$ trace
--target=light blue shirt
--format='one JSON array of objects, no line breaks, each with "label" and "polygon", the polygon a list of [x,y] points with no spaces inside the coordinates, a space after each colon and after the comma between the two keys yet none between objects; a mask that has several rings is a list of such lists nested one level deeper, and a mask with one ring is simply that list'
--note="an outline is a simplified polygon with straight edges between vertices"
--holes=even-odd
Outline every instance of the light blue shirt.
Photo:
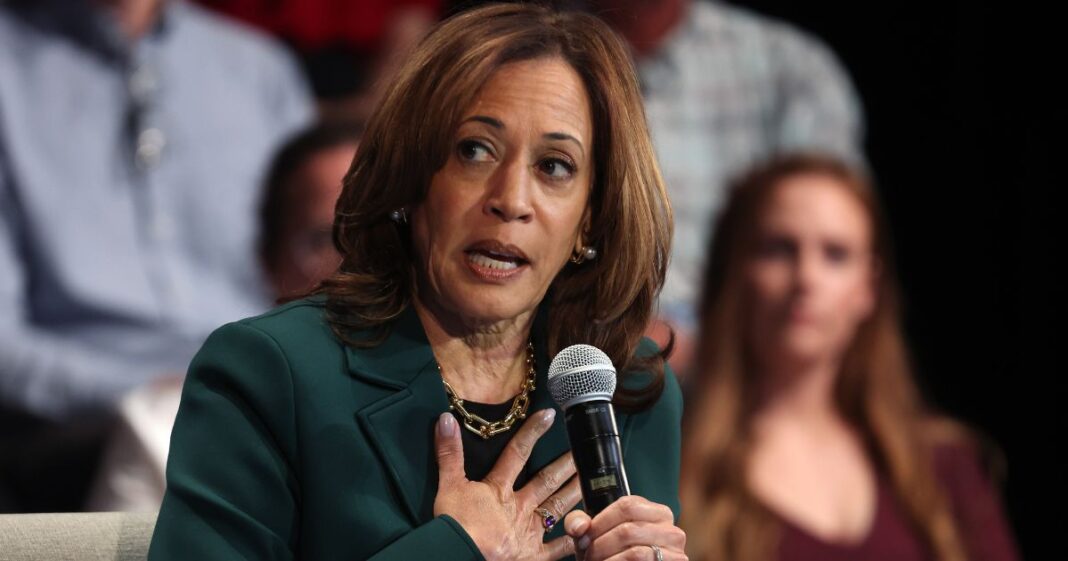
[{"label": "light blue shirt", "polygon": [[656,52],[638,61],[648,121],[675,215],[675,231],[671,260],[660,302],[660,314],[691,334],[697,327],[696,313],[713,225],[726,199],[728,181],[770,156],[797,150],[822,151],[862,165],[862,106],[849,78],[831,51],[820,41],[790,26],[720,2],[691,1],[688,14]]},{"label": "light blue shirt", "polygon": [[123,393],[160,375],[184,373],[190,359],[209,333],[221,324],[264,311],[269,303],[254,253],[261,175],[276,144],[312,118],[311,100],[296,66],[280,46],[252,31],[180,1],[166,2],[158,26],[135,44],[124,43],[113,21],[90,1],[49,0],[0,6],[0,405],[58,419],[109,410]]}]

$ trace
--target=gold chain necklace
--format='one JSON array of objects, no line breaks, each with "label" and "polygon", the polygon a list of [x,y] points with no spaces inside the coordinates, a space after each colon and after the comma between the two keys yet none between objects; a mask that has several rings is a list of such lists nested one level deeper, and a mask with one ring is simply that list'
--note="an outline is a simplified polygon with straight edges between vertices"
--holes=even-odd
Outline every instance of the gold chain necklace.
[{"label": "gold chain necklace", "polygon": [[[532,343],[528,341],[526,362],[528,372],[519,394],[515,397],[508,413],[503,419],[492,422],[468,411],[464,405],[464,400],[460,399],[449,383],[442,377],[442,381],[450,403],[450,409],[458,412],[463,419],[463,424],[466,429],[478,435],[484,439],[488,439],[493,436],[510,430],[517,421],[525,418],[530,404],[529,393],[535,389],[535,383],[536,371],[534,361],[534,352]],[[437,364],[438,370],[441,375],[441,366]]]}]

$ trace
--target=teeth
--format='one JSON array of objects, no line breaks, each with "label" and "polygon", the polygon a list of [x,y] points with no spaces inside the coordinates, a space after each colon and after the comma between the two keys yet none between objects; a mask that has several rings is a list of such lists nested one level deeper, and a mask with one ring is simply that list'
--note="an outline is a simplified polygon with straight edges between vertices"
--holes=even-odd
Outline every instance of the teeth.
[{"label": "teeth", "polygon": [[474,263],[479,266],[487,268],[503,270],[508,270],[517,268],[518,264],[514,262],[498,260],[479,253],[469,253],[469,259]]}]

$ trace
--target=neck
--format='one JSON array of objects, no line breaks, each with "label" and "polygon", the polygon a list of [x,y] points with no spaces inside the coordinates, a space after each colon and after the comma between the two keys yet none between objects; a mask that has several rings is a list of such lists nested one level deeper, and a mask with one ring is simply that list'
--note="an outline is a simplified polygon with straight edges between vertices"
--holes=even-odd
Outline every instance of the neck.
[{"label": "neck", "polygon": [[413,305],[422,323],[443,377],[461,399],[484,403],[502,403],[514,397],[519,391],[528,374],[527,359],[530,334],[534,313],[530,312],[509,320],[490,323],[483,323],[448,317],[433,306],[428,306],[417,297],[413,301]]},{"label": "neck", "polygon": [[631,7],[606,10],[599,15],[623,36],[639,58],[648,55],[656,50],[670,33],[687,14],[690,0],[660,0],[653,2],[635,2]]},{"label": "neck", "polygon": [[131,41],[135,41],[141,38],[150,31],[153,25],[158,21],[164,0],[94,0],[100,7],[111,12],[124,36]]},{"label": "neck", "polygon": [[765,421],[781,419],[791,422],[802,421],[841,423],[842,420],[834,400],[834,390],[841,362],[832,358],[807,362],[802,364],[778,365],[768,364],[761,368],[759,379],[765,381],[759,389],[756,417]]}]

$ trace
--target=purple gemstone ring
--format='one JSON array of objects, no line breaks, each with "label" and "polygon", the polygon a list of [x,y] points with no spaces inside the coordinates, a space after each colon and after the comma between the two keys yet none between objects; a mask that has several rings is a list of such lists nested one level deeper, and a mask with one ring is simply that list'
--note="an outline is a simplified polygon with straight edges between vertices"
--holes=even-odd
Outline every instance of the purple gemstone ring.
[{"label": "purple gemstone ring", "polygon": [[539,507],[535,509],[535,513],[539,515],[542,519],[542,523],[545,533],[549,533],[557,522],[556,517],[547,509]]}]

